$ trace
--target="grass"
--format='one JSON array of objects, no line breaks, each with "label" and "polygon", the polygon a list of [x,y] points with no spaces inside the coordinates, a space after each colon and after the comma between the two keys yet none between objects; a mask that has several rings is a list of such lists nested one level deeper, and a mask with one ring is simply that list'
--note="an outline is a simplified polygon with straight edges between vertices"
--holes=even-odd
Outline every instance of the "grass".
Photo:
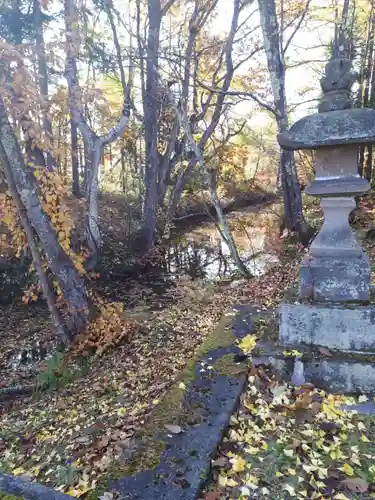
[{"label": "grass", "polygon": [[[106,478],[97,488],[86,495],[87,500],[96,500],[105,492],[108,481],[127,475],[134,475],[141,471],[155,468],[160,462],[160,458],[165,448],[165,443],[160,436],[165,430],[165,424],[175,424],[184,425],[190,412],[182,405],[187,387],[195,380],[197,363],[213,350],[234,345],[236,339],[232,332],[233,313],[229,312],[223,315],[216,328],[197,349],[194,355],[176,381],[155,407],[143,428],[138,434],[139,445],[136,453],[123,464],[114,463]],[[220,363],[214,368],[220,368],[223,374],[232,374],[237,370],[238,376],[238,366],[234,362],[233,355],[230,360],[226,355],[216,362]]]},{"label": "grass", "polygon": [[21,497],[16,496],[12,495],[8,495],[0,491],[0,500],[23,500],[23,498]]},{"label": "grass", "polygon": [[[165,424],[183,424],[186,416],[182,407],[185,390],[181,387],[186,387],[195,380],[196,364],[210,352],[218,348],[230,346],[235,343],[235,338],[231,330],[233,314],[224,314],[217,327],[206,339],[199,347],[193,357],[189,362],[176,381],[155,408],[145,425],[141,433],[142,444],[140,453],[127,463],[125,467],[121,468],[120,474],[130,474],[134,474],[143,470],[155,467],[159,462],[161,454],[164,449],[164,442],[160,439],[155,441],[155,437],[165,430]],[[226,362],[226,369],[229,369],[229,364]],[[119,474],[118,468],[116,474]],[[234,366],[234,359],[232,363]]]}]

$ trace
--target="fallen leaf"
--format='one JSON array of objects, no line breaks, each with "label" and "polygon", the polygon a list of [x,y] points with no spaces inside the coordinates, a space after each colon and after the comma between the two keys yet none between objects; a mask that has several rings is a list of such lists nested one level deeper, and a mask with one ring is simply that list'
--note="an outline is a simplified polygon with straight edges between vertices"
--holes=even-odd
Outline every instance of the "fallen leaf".
[{"label": "fallen leaf", "polygon": [[170,424],[166,424],[165,427],[170,433],[175,434],[179,434],[183,432],[180,426],[178,425]]},{"label": "fallen leaf", "polygon": [[210,492],[208,492],[205,497],[205,500],[219,500],[221,495],[220,491],[216,490]]},{"label": "fallen leaf", "polygon": [[100,499],[98,500],[113,500],[114,496],[113,493],[107,492],[106,492],[98,498]]},{"label": "fallen leaf", "polygon": [[296,493],[294,487],[291,485],[286,483],[286,484],[283,485],[282,490],[284,490],[288,492],[292,497],[293,498],[295,497]]},{"label": "fallen leaf", "polygon": [[318,402],[313,402],[311,405],[311,411],[313,415],[315,415],[319,413],[321,406],[322,405]]},{"label": "fallen leaf", "polygon": [[353,492],[363,493],[368,491],[369,484],[366,480],[359,478],[352,478],[344,480],[340,483],[340,486],[343,486],[349,490]]},{"label": "fallen leaf", "polygon": [[103,436],[95,445],[95,447],[99,450],[103,449],[103,448],[107,447],[110,441],[110,438],[107,436]]},{"label": "fallen leaf", "polygon": [[332,357],[332,354],[328,349],[323,347],[319,347],[319,349],[318,349],[320,354],[327,357]]},{"label": "fallen leaf", "polygon": [[239,456],[234,456],[230,461],[232,465],[232,470],[237,473],[242,472],[245,470],[246,466],[246,462],[243,458]]},{"label": "fallen leaf", "polygon": [[287,389],[288,389],[287,385],[282,385],[275,387],[271,389],[272,394],[276,397],[278,397],[286,393]]},{"label": "fallen leaf", "polygon": [[348,464],[346,462],[343,467],[344,472],[349,476],[353,476],[354,474],[353,468]]},{"label": "fallen leaf", "polygon": [[239,343],[240,348],[246,353],[250,353],[254,348],[257,342],[257,338],[254,334],[249,334],[244,337]]},{"label": "fallen leaf", "polygon": [[241,495],[246,497],[250,497],[251,493],[249,488],[247,486],[243,486],[240,488],[241,494]]},{"label": "fallen leaf", "polygon": [[223,456],[220,457],[211,464],[215,467],[224,467],[228,464],[228,460],[227,457]]},{"label": "fallen leaf", "polygon": [[285,455],[288,457],[290,457],[290,458],[294,456],[294,452],[293,449],[285,449],[283,450]]},{"label": "fallen leaf", "polygon": [[296,408],[295,414],[296,424],[300,425],[306,422],[309,423],[313,422],[314,418],[314,413],[309,409],[300,408]]}]

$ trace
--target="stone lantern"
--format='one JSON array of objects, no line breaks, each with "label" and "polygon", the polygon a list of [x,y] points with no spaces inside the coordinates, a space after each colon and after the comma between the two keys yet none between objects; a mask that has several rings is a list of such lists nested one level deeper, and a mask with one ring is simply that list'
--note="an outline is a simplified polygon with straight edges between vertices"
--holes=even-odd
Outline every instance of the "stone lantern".
[{"label": "stone lantern", "polygon": [[[299,297],[289,302],[284,302],[280,308],[280,344],[286,346],[320,346],[341,351],[342,369],[348,371],[341,390],[348,390],[347,382],[351,376],[351,387],[362,387],[362,381],[357,369],[357,377],[343,359],[342,354],[365,352],[375,356],[375,310],[370,304],[370,264],[349,225],[349,214],[355,207],[355,197],[370,190],[370,184],[358,175],[358,159],[359,145],[375,143],[375,109],[354,109],[351,105],[351,89],[354,79],[351,62],[342,56],[333,59],[326,65],[325,74],[321,81],[323,93],[319,106],[319,112],[297,121],[287,132],[279,134],[278,141],[282,148],[292,150],[314,150],[316,154],[316,178],[306,189],[306,193],[320,198],[324,216],[323,226],[312,243],[307,257],[300,266],[300,282]],[[307,365],[306,369],[311,378],[318,377],[325,386],[333,370],[340,371],[340,366],[333,367],[333,361],[324,368],[321,364],[315,364],[315,370]],[[370,389],[375,389],[375,364],[369,364],[372,380]]]}]

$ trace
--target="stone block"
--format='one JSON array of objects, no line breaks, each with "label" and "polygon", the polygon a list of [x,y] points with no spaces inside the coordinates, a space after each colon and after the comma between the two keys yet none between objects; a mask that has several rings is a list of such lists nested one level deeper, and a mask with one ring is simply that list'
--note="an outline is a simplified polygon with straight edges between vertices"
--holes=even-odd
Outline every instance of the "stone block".
[{"label": "stone block", "polygon": [[374,393],[375,389],[375,363],[363,361],[354,361],[335,359],[319,360],[315,363],[307,362],[305,365],[305,369],[304,373],[307,381],[311,382],[317,387],[324,389],[330,392],[336,393],[353,394]]},{"label": "stone block", "polygon": [[351,308],[347,305],[343,306],[332,304],[296,304],[282,303],[279,310],[280,320],[280,344],[284,346],[295,346],[302,345],[321,346],[342,351],[364,352],[375,353],[375,306],[358,306]]},{"label": "stone block", "polygon": [[[289,381],[294,370],[294,358],[283,354],[284,350],[291,350],[295,348],[302,353],[302,360],[305,381],[312,383],[317,387],[332,392],[349,394],[358,393],[375,393],[375,353],[372,355],[347,352],[343,352],[331,351],[332,357],[323,358],[318,349],[313,349],[299,345],[291,346],[281,346],[268,342],[264,343],[260,342],[260,352],[258,357],[253,358],[252,363],[255,365],[263,364],[272,365],[273,369],[282,380]],[[365,410],[360,410],[361,413],[365,413]]]},{"label": "stone block", "polygon": [[360,258],[347,258],[343,259],[321,258],[310,258],[303,261],[300,267],[300,297],[303,299],[310,299],[317,302],[368,302],[370,299],[370,291],[371,271],[368,256],[364,255]]}]

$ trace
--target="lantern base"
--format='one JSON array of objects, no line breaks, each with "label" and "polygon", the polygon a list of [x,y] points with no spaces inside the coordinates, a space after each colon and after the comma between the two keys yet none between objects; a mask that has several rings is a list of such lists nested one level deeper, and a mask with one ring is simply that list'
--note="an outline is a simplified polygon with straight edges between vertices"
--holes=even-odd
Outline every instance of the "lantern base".
[{"label": "lantern base", "polygon": [[355,258],[308,258],[303,261],[300,266],[300,299],[310,299],[316,302],[337,302],[341,303],[350,302],[370,302],[370,288],[371,276],[370,263],[367,256],[364,253],[361,257]]}]

